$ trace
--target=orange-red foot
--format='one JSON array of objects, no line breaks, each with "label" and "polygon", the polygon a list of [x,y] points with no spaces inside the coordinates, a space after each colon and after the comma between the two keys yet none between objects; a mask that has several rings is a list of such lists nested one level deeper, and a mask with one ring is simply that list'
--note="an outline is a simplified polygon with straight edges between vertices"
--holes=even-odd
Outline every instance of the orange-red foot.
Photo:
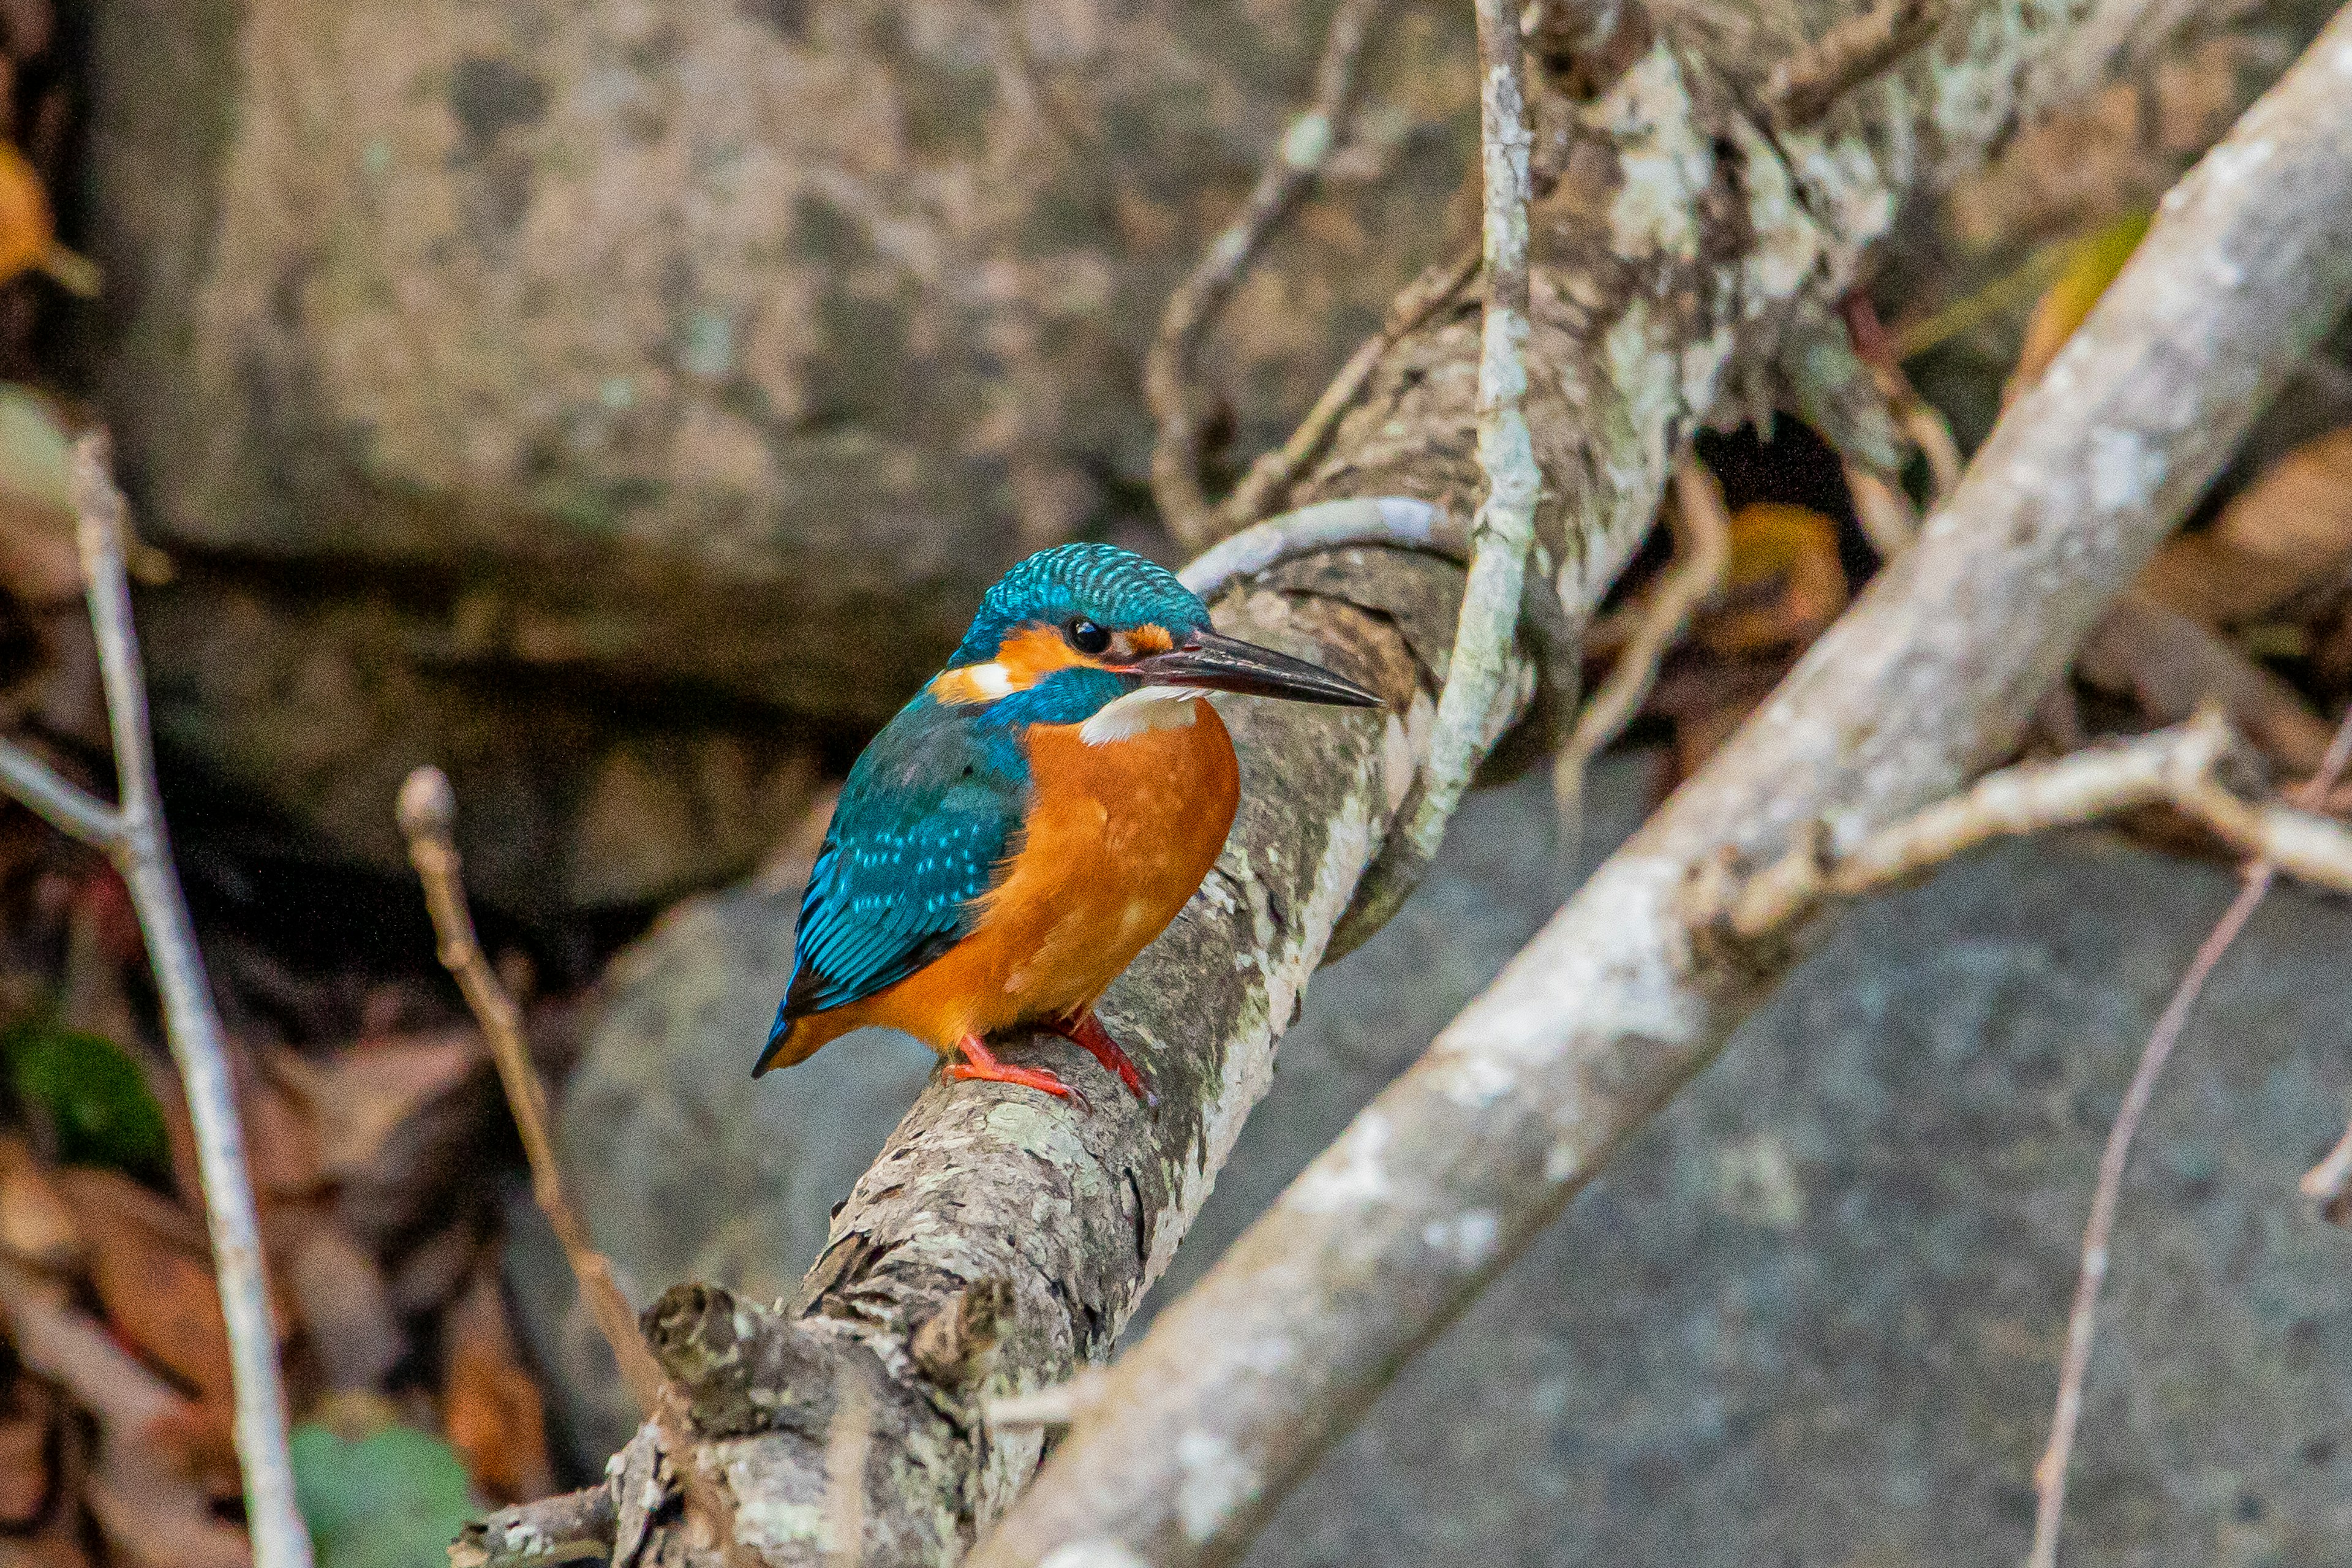
[{"label": "orange-red foot", "polygon": [[959,1048],[965,1060],[947,1066],[946,1074],[950,1079],[1003,1082],[1031,1088],[1058,1098],[1078,1100],[1074,1090],[1048,1070],[1018,1067],[1004,1062],[993,1055],[978,1035],[966,1035],[959,1041]]},{"label": "orange-red foot", "polygon": [[1137,1067],[1088,1008],[1068,1018],[1043,1020],[1038,1026],[1085,1048],[1107,1069],[1118,1076],[1138,1100],[1147,1107],[1156,1107],[1159,1099]]}]

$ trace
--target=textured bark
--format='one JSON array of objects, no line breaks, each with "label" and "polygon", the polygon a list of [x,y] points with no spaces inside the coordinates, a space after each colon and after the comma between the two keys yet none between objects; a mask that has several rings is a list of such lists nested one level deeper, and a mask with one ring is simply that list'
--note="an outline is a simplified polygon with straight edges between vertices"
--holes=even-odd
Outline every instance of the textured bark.
[{"label": "textured bark", "polygon": [[2352,9],[2345,11],[2291,73],[2171,196],[2140,251],[2038,387],[2003,419],[1956,494],[1759,711],[1297,1181],[1116,1367],[1038,1481],[971,1561],[989,1568],[1036,1563],[1074,1542],[1139,1555],[1158,1566],[1231,1562],[1294,1479],[1571,1197],[1643,1121],[1702,1068],[1803,949],[1802,932],[1767,950],[1717,940],[1697,881],[1741,861],[1760,866],[1815,832],[1833,857],[1950,793],[2011,748],[2031,710],[2105,610],[2202,492],[2266,401],[2352,300]]},{"label": "textured bark", "polygon": [[[990,1432],[975,1419],[980,1396],[1029,1391],[1106,1357],[1139,1298],[1168,1261],[1271,1072],[1274,1047],[1325,952],[1383,913],[1417,868],[1391,828],[1415,802],[1422,750],[1462,590],[1458,569],[1404,552],[1359,548],[1282,566],[1218,605],[1223,629],[1318,658],[1389,696],[1399,714],[1382,720],[1245,704],[1235,710],[1245,802],[1223,859],[1185,914],[1111,992],[1105,1021],[1155,1064],[1163,1100],[1156,1119],[1139,1110],[1073,1048],[1040,1039],[1037,1055],[1095,1094],[1086,1116],[982,1085],[934,1085],[837,1215],[831,1245],[788,1314],[674,1296],[667,1308],[732,1346],[797,1337],[788,1360],[832,1366],[784,1401],[807,1412],[780,1429],[708,1445],[739,1500],[737,1540],[772,1563],[816,1562],[827,1552],[823,1383],[857,1354],[880,1363],[862,1546],[867,1564],[951,1562],[1011,1501],[1039,1458],[1034,1431]],[[1556,67],[1605,68],[1597,97],[1571,96],[1578,73],[1559,68],[1532,104],[1538,169],[1528,416],[1545,481],[1533,568],[1553,575],[1570,614],[1587,614],[1634,549],[1654,513],[1672,456],[1701,416],[1735,420],[1770,404],[1781,359],[1806,350],[1905,194],[1976,162],[2021,114],[2089,83],[2133,37],[2138,5],[1983,4],[1943,31],[1927,59],[1853,93],[1811,131],[1772,133],[1747,110],[1772,62],[1857,8],[1822,2],[1763,7],[1738,26],[1714,7],[1652,16],[1623,4],[1604,30],[1565,9],[1538,31]],[[1385,493],[1424,498],[1463,518],[1477,497],[1475,300],[1466,295],[1394,346],[1296,500]],[[1167,1426],[1119,1446],[1148,1490],[1181,1470],[1181,1531],[1162,1512],[1143,1533],[1157,1542],[1234,1539],[1272,1496],[1256,1459]],[[1401,1355],[1494,1267],[1506,1238],[1489,1208],[1469,1207],[1415,1235],[1434,1237],[1396,1285],[1413,1330],[1390,1350]],[[636,1483],[661,1471],[641,1436],[622,1472],[616,1567],[700,1552],[661,1489]],[[975,1287],[1009,1295],[992,1352],[944,1378],[926,1374],[911,1346]],[[1625,1097],[1594,1085],[1595,1105],[1632,1115],[1680,1079],[1643,1078]],[[1543,1171],[1547,1143],[1520,1127],[1496,1151]],[[1654,891],[1604,949],[1654,932]],[[995,1559],[1027,1561],[1055,1537],[1029,1532]],[[1352,1363],[1362,1397],[1394,1357]],[[1332,1426],[1302,1425],[1299,1464]],[[1523,658],[1511,675],[1520,706],[1532,682]],[[1565,1186],[1537,1174],[1527,1178],[1547,1203]],[[1377,1154],[1358,1137],[1339,1161]]]}]

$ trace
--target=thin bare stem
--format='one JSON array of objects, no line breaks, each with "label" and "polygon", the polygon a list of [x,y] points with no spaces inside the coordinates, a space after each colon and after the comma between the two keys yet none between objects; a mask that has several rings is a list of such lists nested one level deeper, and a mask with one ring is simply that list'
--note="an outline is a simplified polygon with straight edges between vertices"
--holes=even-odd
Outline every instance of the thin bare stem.
[{"label": "thin bare stem", "polygon": [[454,842],[455,795],[441,770],[427,765],[413,772],[401,789],[395,811],[435,925],[440,960],[457,982],[489,1045],[531,1171],[535,1200],[559,1239],[597,1328],[614,1355],[624,1384],[659,1432],[689,1500],[709,1524],[726,1562],[750,1567],[734,1531],[732,1500],[721,1479],[705,1469],[685,1402],[646,1345],[636,1316],[616,1283],[609,1259],[597,1250],[569,1197],[554,1149],[546,1095],[521,1030],[518,1011],[480,949],[463,888],[460,859]]},{"label": "thin bare stem", "polygon": [[1217,510],[1220,534],[1250,526],[1278,502],[1310,461],[1320,452],[1386,353],[1459,293],[1479,268],[1481,251],[1468,247],[1454,261],[1430,266],[1392,301],[1381,329],[1363,342],[1329,383],[1312,408],[1281,447],[1260,456]]},{"label": "thin bare stem", "polygon": [[[1720,896],[1700,921],[1740,942],[1757,942],[1796,927],[1831,900],[1848,900],[1883,892],[1991,840],[2087,823],[2146,806],[2168,805],[2267,867],[2330,890],[2352,893],[2352,830],[2306,808],[2244,801],[2218,781],[2220,768],[2240,747],[2240,739],[2219,711],[2209,710],[2189,723],[2047,762],[2019,764],[1988,775],[1966,790],[1873,834],[1847,851],[1832,850],[1822,829],[1802,836],[1790,854]],[[2310,799],[2307,782],[2297,797]]]},{"label": "thin bare stem", "polygon": [[598,1328],[613,1352],[624,1381],[641,1411],[657,1415],[665,1376],[640,1333],[635,1315],[614,1279],[609,1261],[596,1250],[565,1189],[551,1138],[546,1097],[512,1002],[479,948],[462,884],[459,858],[453,840],[456,799],[441,770],[427,765],[413,772],[400,792],[396,812],[438,939],[440,961],[454,977],[489,1045],[530,1167],[535,1199],[563,1248]]},{"label": "thin bare stem", "polygon": [[1192,377],[1201,341],[1269,234],[1300,202],[1323,171],[1353,109],[1358,67],[1367,37],[1387,0],[1341,0],[1333,14],[1317,69],[1314,99],[1309,109],[1291,121],[1264,165],[1240,216],[1216,237],[1187,279],[1170,296],[1145,364],[1144,391],[1159,427],[1150,471],[1153,496],[1171,535],[1192,552],[1211,543],[1217,531],[1215,518],[1200,479],[1202,417]]},{"label": "thin bare stem", "polygon": [[[2070,1316],[2050,1439],[2034,1474],[2037,1501],[2034,1540],[2027,1560],[2028,1568],[2054,1568],[2071,1457],[2082,1413],[2084,1391],[2095,1333],[2096,1305],[2109,1267],[2113,1227],[2132,1142],[2157,1082],[2212,973],[2266,895],[2279,868],[2278,860],[2260,856],[2246,867],[2242,889],[2199,950],[2149,1036],[2103,1152],[2084,1240],[2077,1287]],[[2347,710],[2317,773],[2295,790],[2296,803],[2312,811],[2321,806],[2352,759],[2352,710]]]},{"label": "thin bare stem", "polygon": [[1845,481],[1858,523],[1882,562],[1892,559],[1916,539],[1921,521],[1916,507],[1902,489],[1861,464],[1848,460],[1843,466]]},{"label": "thin bare stem", "polygon": [[1528,123],[1517,7],[1503,0],[1475,0],[1481,76],[1481,136],[1484,184],[1484,258],[1486,289],[1479,379],[1480,423],[1478,455],[1487,490],[1472,525],[1472,561],[1444,689],[1440,695],[1421,801],[1406,828],[1409,844],[1424,858],[1433,851],[1469,781],[1492,710],[1502,688],[1506,661],[1519,620],[1524,575],[1542,482],[1523,407],[1528,384],[1523,352],[1529,331],[1528,218],[1532,137]]},{"label": "thin bare stem", "polygon": [[1906,58],[1939,28],[1951,9],[1946,0],[1882,0],[1881,4],[1836,25],[1807,48],[1775,68],[1765,89],[1765,101],[1782,128],[1794,131],[1816,122],[1849,90]]},{"label": "thin bare stem", "polygon": [[0,788],[68,836],[94,845],[110,846],[122,839],[125,831],[120,812],[58,774],[44,762],[12,741],[0,738]]},{"label": "thin bare stem", "polygon": [[124,502],[111,478],[105,437],[94,433],[77,442],[71,463],[79,543],[111,732],[121,805],[112,808],[63,779],[26,752],[0,742],[0,785],[60,829],[106,852],[129,887],[160,994],[167,1040],[189,1103],[200,1179],[232,1361],[236,1438],[257,1568],[309,1568],[310,1542],[296,1506],[277,1342],[232,1078],[223,1036],[171,855],[155,779],[146,701],[124,561]]},{"label": "thin bare stem", "polygon": [[827,1528],[832,1545],[827,1568],[860,1568],[864,1556],[866,1471],[873,1441],[875,1399],[873,1388],[863,1375],[853,1374],[844,1378],[828,1431],[825,1454]]},{"label": "thin bare stem", "polygon": [[1570,737],[1555,762],[1554,784],[1562,823],[1577,821],[1585,772],[1593,758],[1613,742],[1640,710],[1656,679],[1661,663],[1696,610],[1721,591],[1728,569],[1730,521],[1718,486],[1692,456],[1685,455],[1673,476],[1675,504],[1668,510],[1675,552],[1673,563],[1646,604],[1608,677],[1579,718]]}]

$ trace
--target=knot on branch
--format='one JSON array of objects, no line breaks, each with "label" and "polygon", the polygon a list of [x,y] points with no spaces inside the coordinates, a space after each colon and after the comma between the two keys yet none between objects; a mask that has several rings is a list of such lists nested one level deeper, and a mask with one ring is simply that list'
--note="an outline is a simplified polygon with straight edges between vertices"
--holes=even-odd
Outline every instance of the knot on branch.
[{"label": "knot on branch", "polygon": [[1010,1280],[993,1277],[978,1280],[954,1295],[916,1330],[909,1345],[910,1354],[924,1374],[944,1389],[964,1388],[978,1379],[996,1345],[1003,1324],[1013,1315],[1013,1297]]},{"label": "knot on branch", "polygon": [[682,1394],[696,1428],[711,1436],[737,1436],[785,1428],[821,1439],[833,1417],[845,1347],[763,1306],[739,1299],[720,1286],[688,1282],[669,1289],[640,1317],[640,1327],[652,1352]]}]

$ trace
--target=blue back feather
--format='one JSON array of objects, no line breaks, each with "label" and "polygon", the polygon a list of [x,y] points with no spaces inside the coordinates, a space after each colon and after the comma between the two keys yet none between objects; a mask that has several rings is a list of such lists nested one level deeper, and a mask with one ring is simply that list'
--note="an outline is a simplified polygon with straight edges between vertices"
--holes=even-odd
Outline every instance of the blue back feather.
[{"label": "blue back feather", "polygon": [[[797,1018],[868,997],[929,963],[970,932],[979,902],[1005,866],[1030,806],[1033,783],[1022,738],[1031,724],[1077,724],[1132,688],[1132,679],[1101,669],[1068,668],[990,704],[943,705],[925,691],[908,704],[875,739],[851,769],[801,904],[793,975],[770,1037],[772,1046]],[[950,668],[991,659],[1009,633],[1029,624],[1057,625],[1084,615],[1112,630],[1157,624],[1178,635],[1209,625],[1205,606],[1168,572],[1133,553],[1108,545],[1074,543],[1032,555],[990,590]]]}]

